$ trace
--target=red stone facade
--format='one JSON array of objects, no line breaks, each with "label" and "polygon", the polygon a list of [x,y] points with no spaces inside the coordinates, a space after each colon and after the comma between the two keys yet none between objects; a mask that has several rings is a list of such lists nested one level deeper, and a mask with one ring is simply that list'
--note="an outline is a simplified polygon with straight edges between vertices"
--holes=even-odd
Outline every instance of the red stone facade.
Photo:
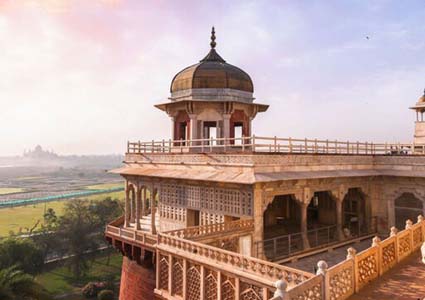
[{"label": "red stone facade", "polygon": [[155,279],[155,272],[153,266],[146,267],[139,265],[135,262],[124,256],[123,260],[121,278],[120,292],[119,299],[122,300],[150,300],[154,299]]}]

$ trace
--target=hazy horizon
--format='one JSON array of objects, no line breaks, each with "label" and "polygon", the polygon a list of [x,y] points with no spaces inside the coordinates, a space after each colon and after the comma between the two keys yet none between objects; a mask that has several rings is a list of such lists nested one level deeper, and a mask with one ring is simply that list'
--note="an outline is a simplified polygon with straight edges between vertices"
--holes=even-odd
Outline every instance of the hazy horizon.
[{"label": "hazy horizon", "polygon": [[415,113],[409,109],[423,93],[425,85],[425,42],[424,1],[317,1],[313,2],[291,1],[195,1],[173,2],[169,1],[73,0],[20,1],[0,0],[0,66],[0,135],[1,139],[0,156],[21,155],[24,149],[32,149],[39,144],[60,154],[122,154],[128,140],[168,139],[170,135],[170,121],[167,115],[152,106],[167,99],[172,78],[180,70],[199,61],[208,52],[211,25],[216,27],[218,53],[228,62],[245,70],[253,78],[256,102],[270,104],[268,112],[256,115],[253,133],[260,135],[370,141],[412,141]]}]

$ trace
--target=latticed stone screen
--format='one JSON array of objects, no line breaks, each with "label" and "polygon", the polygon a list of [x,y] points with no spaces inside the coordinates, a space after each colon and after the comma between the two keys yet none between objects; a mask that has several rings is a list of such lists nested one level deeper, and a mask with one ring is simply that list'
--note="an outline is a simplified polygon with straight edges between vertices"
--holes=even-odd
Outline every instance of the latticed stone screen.
[{"label": "latticed stone screen", "polygon": [[164,290],[168,290],[169,274],[169,260],[168,256],[161,255],[160,258],[160,267],[159,265],[160,271],[160,285],[159,283],[160,288]]},{"label": "latticed stone screen", "polygon": [[187,280],[186,278],[187,286],[187,299],[190,300],[199,300],[200,298],[200,287],[201,283],[200,266],[198,265],[190,265],[188,266],[187,275]]},{"label": "latticed stone screen", "polygon": [[162,183],[160,187],[160,198],[161,204],[172,207],[177,207],[193,209],[220,215],[243,216],[253,216],[253,196],[251,190],[245,190],[226,188],[185,185],[169,183]]},{"label": "latticed stone screen", "polygon": [[183,260],[179,258],[173,258],[172,277],[172,293],[175,295],[183,296]]},{"label": "latticed stone screen", "polygon": [[221,299],[224,300],[234,300],[236,299],[235,290],[235,279],[224,275],[222,275],[221,292]]},{"label": "latticed stone screen", "polygon": [[263,300],[262,293],[262,288],[259,287],[251,284],[246,283],[242,281],[240,283],[240,300]]},{"label": "latticed stone screen", "polygon": [[217,287],[218,287],[217,280],[217,272],[216,272],[212,270],[206,269],[205,274],[205,299],[208,300],[215,300],[218,298]]}]

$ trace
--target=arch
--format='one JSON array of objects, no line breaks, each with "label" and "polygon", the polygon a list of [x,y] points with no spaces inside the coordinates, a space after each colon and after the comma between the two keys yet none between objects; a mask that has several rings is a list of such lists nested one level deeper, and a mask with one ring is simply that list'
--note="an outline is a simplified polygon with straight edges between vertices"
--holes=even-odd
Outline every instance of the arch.
[{"label": "arch", "polygon": [[301,206],[293,194],[287,194],[285,195],[276,195],[273,199],[267,206],[263,214],[263,221],[264,239],[267,239],[291,233],[296,233],[301,231]]},{"label": "arch", "polygon": [[418,197],[416,193],[412,192],[404,192],[397,197],[394,201],[395,226],[400,230],[404,229],[406,220],[410,219],[411,221],[415,223],[417,219],[417,216],[425,213],[425,202]]},{"label": "arch", "polygon": [[344,197],[342,204],[342,222],[345,233],[345,235],[361,235],[362,233],[366,233],[368,229],[369,221],[367,218],[367,205],[366,201],[367,199],[366,195],[361,188],[349,188],[348,191]]},{"label": "arch", "polygon": [[332,196],[331,191],[316,191],[310,201],[308,206],[307,217],[307,225],[308,229],[320,228],[321,227],[336,224],[337,219],[336,210],[336,205],[335,200]]}]

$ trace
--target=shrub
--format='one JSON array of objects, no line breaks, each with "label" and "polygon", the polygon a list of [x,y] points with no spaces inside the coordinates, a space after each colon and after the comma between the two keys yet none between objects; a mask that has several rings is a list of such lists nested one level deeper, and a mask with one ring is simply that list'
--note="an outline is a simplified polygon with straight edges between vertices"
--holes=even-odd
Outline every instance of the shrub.
[{"label": "shrub", "polygon": [[111,290],[105,290],[107,289],[100,291],[98,294],[98,295],[97,299],[100,300],[114,300],[114,292]]},{"label": "shrub", "polygon": [[90,282],[84,286],[82,290],[82,294],[87,298],[91,298],[96,297],[101,290],[105,289],[106,285],[106,283],[104,282]]}]

